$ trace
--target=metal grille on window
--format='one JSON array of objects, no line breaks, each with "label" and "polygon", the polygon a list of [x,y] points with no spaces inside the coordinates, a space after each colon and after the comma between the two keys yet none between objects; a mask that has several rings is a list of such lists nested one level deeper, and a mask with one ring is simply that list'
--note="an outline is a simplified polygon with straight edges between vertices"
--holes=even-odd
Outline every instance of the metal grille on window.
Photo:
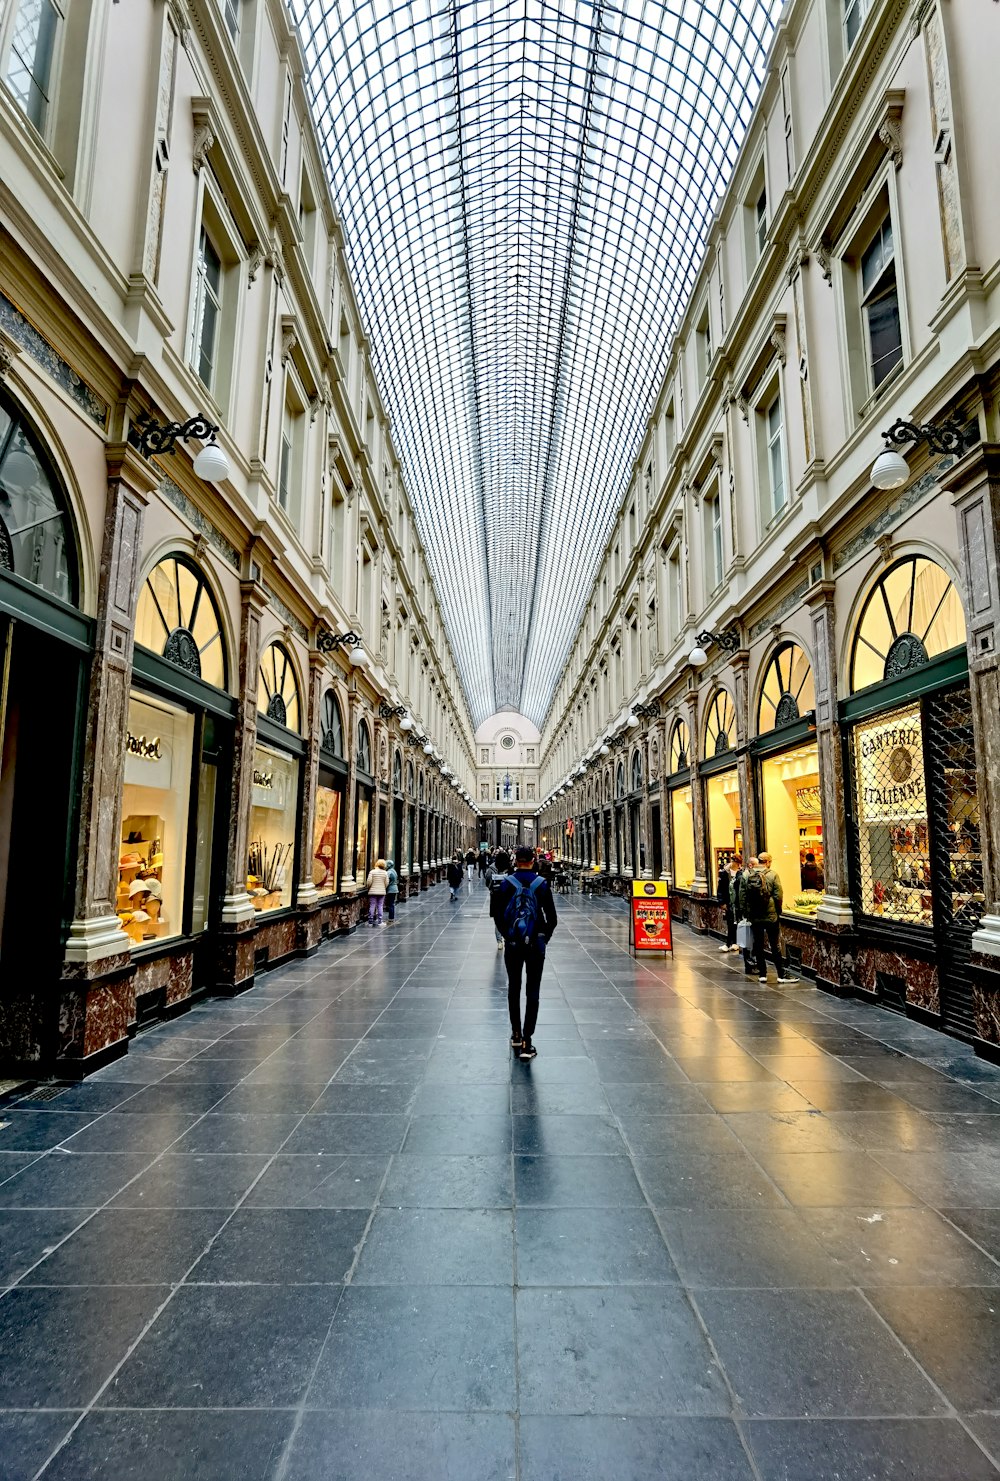
[{"label": "metal grille on window", "polygon": [[926,927],[932,924],[933,914],[926,792],[923,758],[923,728],[919,704],[884,714],[856,726],[852,738],[856,826],[854,830],[855,891],[859,908],[866,915]]}]

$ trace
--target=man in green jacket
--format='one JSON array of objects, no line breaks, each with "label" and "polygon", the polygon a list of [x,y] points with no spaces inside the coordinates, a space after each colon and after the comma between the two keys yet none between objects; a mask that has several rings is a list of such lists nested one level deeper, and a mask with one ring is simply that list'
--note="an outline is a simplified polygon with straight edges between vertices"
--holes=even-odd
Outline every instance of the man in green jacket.
[{"label": "man in green jacket", "polygon": [[783,902],[783,892],[780,878],[772,866],[772,856],[762,851],[759,855],[759,867],[746,871],[741,878],[739,899],[741,914],[750,921],[760,983],[768,982],[765,947],[769,944],[779,981],[797,980],[787,974],[780,946],[780,919]]}]

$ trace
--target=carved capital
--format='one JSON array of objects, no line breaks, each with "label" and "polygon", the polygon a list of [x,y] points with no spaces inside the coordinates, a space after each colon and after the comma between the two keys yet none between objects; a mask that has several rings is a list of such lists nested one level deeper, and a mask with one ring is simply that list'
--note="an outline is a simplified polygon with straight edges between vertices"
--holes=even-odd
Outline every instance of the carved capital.
[{"label": "carved capital", "polygon": [[829,253],[827,249],[824,245],[820,245],[816,250],[814,254],[814,258],[819,268],[824,281],[828,284],[832,284],[832,265]]},{"label": "carved capital", "polygon": [[293,351],[299,343],[298,333],[294,321],[288,318],[283,318],[281,326],[281,343],[280,358],[282,366],[286,365]]},{"label": "carved capital", "polygon": [[769,343],[774,350],[782,368],[786,367],[787,361],[786,322],[783,315],[777,315],[775,319],[769,338]]},{"label": "carved capital", "polygon": [[263,248],[259,244],[255,244],[250,252],[248,260],[248,286],[255,282],[266,259],[266,255]]},{"label": "carved capital", "polygon": [[885,149],[897,171],[901,167],[903,156],[901,137],[901,121],[905,96],[905,91],[901,89],[889,89],[885,95],[885,107],[877,132],[878,139]]}]

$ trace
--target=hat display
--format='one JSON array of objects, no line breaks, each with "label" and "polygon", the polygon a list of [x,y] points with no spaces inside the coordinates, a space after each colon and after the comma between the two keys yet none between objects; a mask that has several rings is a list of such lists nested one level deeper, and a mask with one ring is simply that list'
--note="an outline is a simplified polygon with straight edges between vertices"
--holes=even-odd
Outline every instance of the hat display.
[{"label": "hat display", "polygon": [[142,879],[135,879],[129,887],[129,897],[142,893],[150,893],[150,882]]}]

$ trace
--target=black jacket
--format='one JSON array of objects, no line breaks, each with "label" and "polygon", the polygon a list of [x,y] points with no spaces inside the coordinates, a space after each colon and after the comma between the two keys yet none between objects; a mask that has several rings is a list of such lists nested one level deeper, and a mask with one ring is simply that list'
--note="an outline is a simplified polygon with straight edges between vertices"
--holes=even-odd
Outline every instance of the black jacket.
[{"label": "black jacket", "polygon": [[[517,889],[512,876],[504,875],[496,881],[490,893],[490,915],[502,931],[505,912]],[[541,920],[541,935],[549,941],[557,925],[557,914],[551,890],[545,879],[535,894]],[[537,878],[542,878],[532,869],[516,869],[516,877],[523,885],[529,885]]]},{"label": "black jacket", "polygon": [[462,865],[453,860],[449,864],[447,870],[447,877],[449,885],[454,887],[462,883],[464,876]]}]

